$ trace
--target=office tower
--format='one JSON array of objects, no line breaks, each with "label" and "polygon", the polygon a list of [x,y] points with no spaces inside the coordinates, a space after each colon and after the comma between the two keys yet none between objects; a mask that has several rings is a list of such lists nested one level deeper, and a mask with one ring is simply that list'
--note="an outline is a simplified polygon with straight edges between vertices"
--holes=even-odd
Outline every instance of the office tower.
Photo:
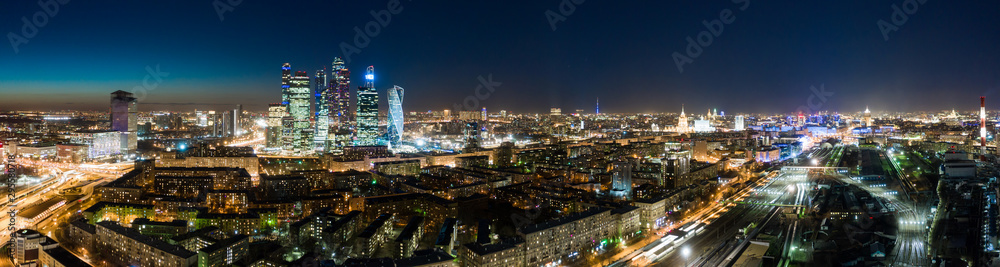
[{"label": "office tower", "polygon": [[678,180],[690,171],[690,160],[692,156],[691,151],[687,150],[670,150],[672,151],[667,151],[665,157],[661,160],[663,181],[661,181],[661,185],[669,189],[676,188],[687,185],[686,183]]},{"label": "office tower", "polygon": [[560,116],[562,115],[561,110],[561,108],[550,108],[550,116]]},{"label": "office tower", "polygon": [[212,133],[211,135],[215,137],[220,137],[224,131],[222,130],[222,126],[220,114],[218,114],[213,110],[214,111],[209,111],[207,117],[208,124],[212,127]]},{"label": "office tower", "polygon": [[389,145],[398,147],[401,143],[401,139],[404,131],[404,114],[402,109],[402,105],[404,94],[404,88],[397,86],[395,86],[388,91],[389,118],[387,130]]},{"label": "office tower", "polygon": [[481,119],[482,121],[486,121],[487,119],[487,111],[486,107],[483,107],[481,111]]},{"label": "office tower", "polygon": [[619,160],[612,163],[611,171],[612,177],[612,189],[611,194],[616,197],[626,199],[630,199],[632,194],[632,187],[631,166],[630,162]]},{"label": "office tower", "polygon": [[741,131],[745,129],[744,123],[744,119],[743,115],[736,115],[734,119],[734,130],[737,131]]},{"label": "office tower", "polygon": [[685,133],[688,132],[688,120],[684,111],[684,107],[682,104],[682,111],[678,118],[677,132],[681,133]]},{"label": "office tower", "polygon": [[291,68],[289,63],[284,63],[282,66],[282,81],[281,85],[282,91],[282,101],[281,103],[284,107],[285,114],[282,115],[281,134],[281,149],[284,151],[292,151],[294,147],[293,123],[292,119],[289,115],[290,99],[291,94],[290,90],[291,76],[292,78]]},{"label": "office tower", "polygon": [[282,67],[282,105],[289,105],[289,101],[288,97],[290,96],[288,90],[290,87],[290,81],[292,76],[290,64],[285,62]]},{"label": "office tower", "polygon": [[121,151],[125,154],[130,154],[135,151],[137,142],[137,134],[136,136],[138,118],[137,113],[137,100],[132,93],[119,90],[112,93],[110,102],[112,130],[121,133]]},{"label": "office tower", "polygon": [[242,105],[238,104],[237,104],[235,110],[234,108],[233,113],[232,130],[233,136],[237,136],[242,135],[243,131],[241,123],[242,115]]},{"label": "office tower", "polygon": [[223,136],[229,137],[234,135],[233,130],[234,130],[233,125],[234,119],[233,112],[229,111],[225,111],[222,116],[222,124],[223,132],[224,130]]},{"label": "office tower", "polygon": [[283,120],[283,148],[288,152],[296,154],[302,154],[312,151],[313,140],[312,135],[313,131],[310,119],[310,97],[311,93],[309,76],[303,71],[297,71],[288,81],[286,93],[282,99],[287,99],[286,109],[288,114]]},{"label": "office tower", "polygon": [[314,78],[313,89],[315,100],[315,126],[313,144],[314,150],[320,153],[327,152],[327,143],[330,127],[330,113],[333,95],[331,89],[328,85],[325,70],[317,70]]},{"label": "office tower", "polygon": [[285,106],[279,103],[269,104],[267,121],[267,125],[265,131],[265,147],[269,150],[280,150],[282,146],[282,141],[281,137],[282,129],[282,118],[285,116],[286,112]]},{"label": "office tower", "polygon": [[350,108],[349,110],[350,100],[350,72],[348,68],[344,67],[344,62],[341,58],[336,57],[333,62],[333,69],[331,73],[331,78],[329,86],[334,87],[333,91],[335,104],[334,105],[335,110],[331,108],[331,114],[333,114],[336,120],[334,123],[338,126],[349,124],[352,118]]},{"label": "office tower", "polygon": [[357,106],[357,139],[355,145],[364,146],[372,146],[378,144],[378,96],[376,88],[374,86],[374,67],[369,65],[365,77],[365,84],[358,89]]}]

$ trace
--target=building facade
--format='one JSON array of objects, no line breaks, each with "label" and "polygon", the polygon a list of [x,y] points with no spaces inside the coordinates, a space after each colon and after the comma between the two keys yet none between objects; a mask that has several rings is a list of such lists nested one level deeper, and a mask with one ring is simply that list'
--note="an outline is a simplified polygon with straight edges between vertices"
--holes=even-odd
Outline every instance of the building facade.
[{"label": "building facade", "polygon": [[374,67],[369,65],[365,77],[366,81],[364,86],[359,87],[358,91],[357,110],[357,139],[354,145],[363,146],[379,145],[378,116],[379,111],[378,102],[378,94],[374,84]]}]

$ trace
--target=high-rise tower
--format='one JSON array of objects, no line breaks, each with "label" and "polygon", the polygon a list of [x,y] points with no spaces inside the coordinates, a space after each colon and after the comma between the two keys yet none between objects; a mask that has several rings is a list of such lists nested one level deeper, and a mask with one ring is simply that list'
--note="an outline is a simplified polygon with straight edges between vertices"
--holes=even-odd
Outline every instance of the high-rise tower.
[{"label": "high-rise tower", "polygon": [[734,119],[734,130],[736,131],[740,131],[744,130],[745,126],[744,125],[744,116],[742,115],[736,115]]},{"label": "high-rise tower", "polygon": [[340,57],[334,58],[331,75],[330,86],[334,87],[333,92],[335,95],[335,109],[331,109],[331,113],[335,116],[336,120],[334,123],[339,126],[349,124],[351,120],[351,115],[352,113],[349,108],[350,102],[350,72],[348,68],[344,67],[344,62]]},{"label": "high-rise tower", "polygon": [[365,146],[372,146],[378,144],[378,114],[379,110],[378,105],[378,94],[374,84],[374,66],[368,66],[365,76],[365,82],[363,86],[359,87],[357,99],[357,139],[354,145]]},{"label": "high-rise tower", "polygon": [[314,89],[313,91],[315,99],[315,126],[313,144],[314,149],[318,152],[322,153],[327,151],[328,138],[330,127],[330,113],[333,95],[331,88],[328,86],[327,77],[325,70],[317,70],[314,79],[313,85]]},{"label": "high-rise tower", "polygon": [[290,64],[285,62],[282,66],[282,105],[288,105],[289,103],[288,96],[290,95],[288,91],[290,84],[291,77],[292,77]]},{"label": "high-rise tower", "polygon": [[279,103],[269,104],[267,119],[267,126],[265,130],[265,149],[273,151],[282,149],[282,118],[287,114],[286,106]]},{"label": "high-rise tower", "polygon": [[242,120],[242,106],[241,104],[237,104],[235,109],[233,110],[232,133],[233,136],[237,136],[241,135],[244,131],[242,127],[241,118]]},{"label": "high-rise tower", "polygon": [[112,130],[121,133],[121,152],[127,154],[135,151],[137,142],[137,100],[132,93],[119,90],[111,93],[110,108],[111,122]]},{"label": "high-rise tower", "polygon": [[286,152],[291,152],[297,154],[301,154],[311,152],[313,143],[310,116],[310,102],[311,96],[310,81],[306,72],[302,71],[297,71],[295,75],[289,78],[287,92],[282,98],[287,100],[286,106],[288,114],[283,120],[283,146]]},{"label": "high-rise tower", "polygon": [[393,146],[397,146],[400,144],[404,128],[404,114],[402,109],[402,105],[404,94],[404,88],[395,85],[388,93],[389,117],[387,130],[389,143]]},{"label": "high-rise tower", "polygon": [[611,176],[612,174],[612,185],[611,194],[614,196],[619,198],[630,199],[632,195],[632,188],[631,165],[628,161],[619,160],[612,163]]}]

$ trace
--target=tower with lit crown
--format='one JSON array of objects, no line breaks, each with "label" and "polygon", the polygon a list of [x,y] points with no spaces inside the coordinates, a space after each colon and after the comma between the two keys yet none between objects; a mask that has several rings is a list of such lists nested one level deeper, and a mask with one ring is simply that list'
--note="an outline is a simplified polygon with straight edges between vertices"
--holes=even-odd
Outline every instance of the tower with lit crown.
[{"label": "tower with lit crown", "polygon": [[873,126],[872,121],[871,114],[869,109],[866,105],[866,109],[864,112],[863,118],[864,118],[866,128],[867,127],[871,127]]},{"label": "tower with lit crown", "polygon": [[316,151],[322,153],[327,151],[328,138],[331,122],[331,116],[330,112],[333,99],[332,87],[328,86],[326,74],[325,70],[317,70],[313,82],[315,102],[315,113],[314,148]]},{"label": "tower with lit crown", "polygon": [[678,118],[678,120],[677,131],[680,133],[684,133],[688,132],[688,123],[683,104],[682,105],[682,111]]}]

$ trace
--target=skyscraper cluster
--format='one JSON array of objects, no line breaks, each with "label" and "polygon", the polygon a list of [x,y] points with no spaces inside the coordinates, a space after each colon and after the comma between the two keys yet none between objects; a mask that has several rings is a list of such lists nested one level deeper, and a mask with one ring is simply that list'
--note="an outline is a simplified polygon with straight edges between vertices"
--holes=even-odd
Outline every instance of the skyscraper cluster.
[{"label": "skyscraper cluster", "polygon": [[374,84],[374,66],[369,66],[366,71],[363,84],[358,88],[355,110],[351,110],[350,72],[341,58],[335,58],[329,73],[325,69],[317,70],[315,76],[310,78],[305,71],[293,72],[289,63],[282,65],[282,102],[269,105],[265,144],[268,151],[289,154],[302,155],[343,151],[344,146],[369,146],[394,145],[400,143],[403,131],[403,88],[396,86],[388,91],[389,109],[389,125],[383,134],[379,128],[379,93]]}]

